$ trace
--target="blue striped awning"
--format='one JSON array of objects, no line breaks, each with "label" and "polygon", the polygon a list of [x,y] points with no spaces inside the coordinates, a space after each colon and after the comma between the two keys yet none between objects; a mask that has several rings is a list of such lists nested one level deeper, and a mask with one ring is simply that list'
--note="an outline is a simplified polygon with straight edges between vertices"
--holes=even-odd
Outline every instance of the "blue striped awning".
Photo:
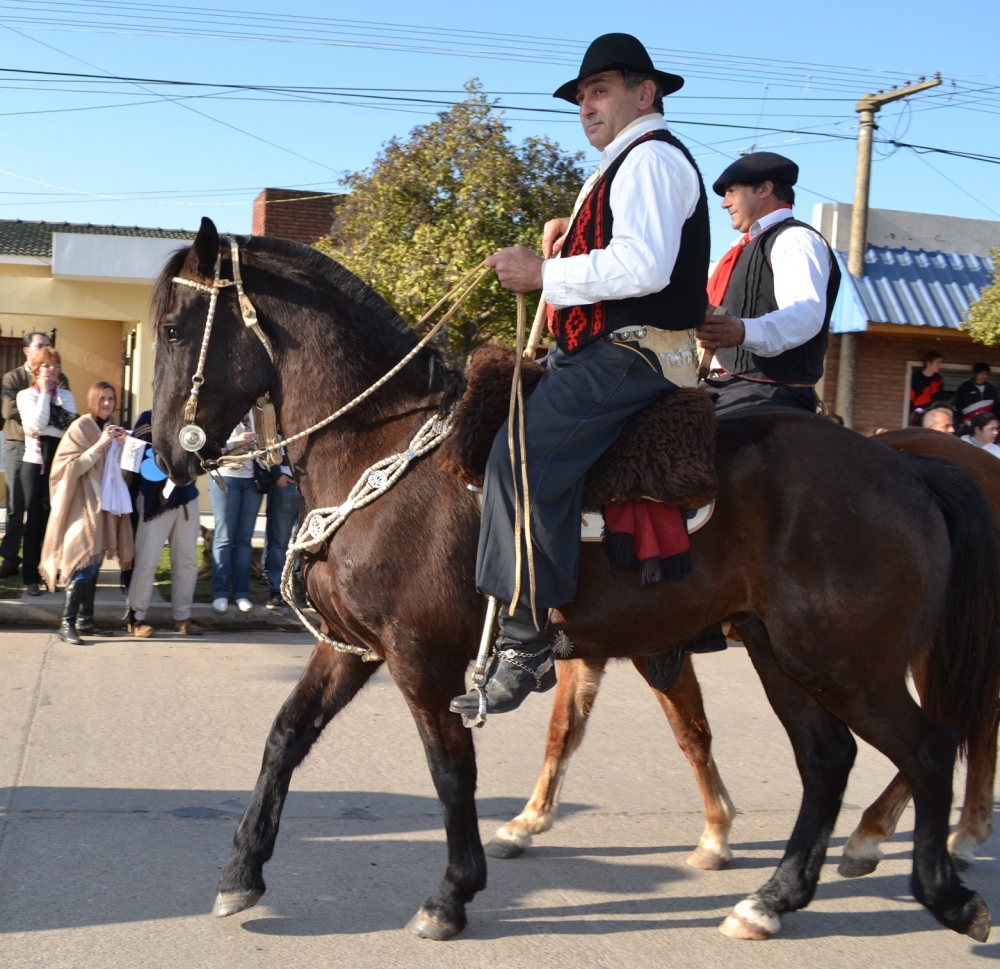
[{"label": "blue striped awning", "polygon": [[989,258],[955,253],[869,246],[865,258],[865,276],[858,280],[847,272],[848,254],[842,251],[834,251],[844,276],[831,321],[832,332],[837,333],[864,331],[870,322],[957,329],[972,303],[978,300],[983,289],[992,282],[994,269]]}]

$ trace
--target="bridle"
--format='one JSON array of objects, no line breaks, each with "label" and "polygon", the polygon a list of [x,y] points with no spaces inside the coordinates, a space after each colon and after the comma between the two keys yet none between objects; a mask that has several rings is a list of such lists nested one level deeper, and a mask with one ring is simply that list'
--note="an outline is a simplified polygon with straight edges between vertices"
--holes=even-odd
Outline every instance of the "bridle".
[{"label": "bridle", "polygon": [[[204,429],[195,423],[200,391],[204,381],[204,368],[218,301],[219,290],[235,285],[240,310],[245,326],[252,329],[261,342],[272,364],[274,363],[274,352],[269,339],[260,326],[254,306],[244,292],[241,275],[238,243],[230,238],[230,245],[233,279],[221,279],[221,251],[217,255],[212,284],[204,284],[179,276],[173,276],[172,282],[210,294],[210,298],[205,327],[196,368],[192,377],[190,394],[185,405],[184,416],[185,425],[179,431],[179,443],[184,450],[197,454],[205,445],[207,439]],[[261,400],[274,411],[267,394]],[[203,469],[206,463],[202,460]]]}]

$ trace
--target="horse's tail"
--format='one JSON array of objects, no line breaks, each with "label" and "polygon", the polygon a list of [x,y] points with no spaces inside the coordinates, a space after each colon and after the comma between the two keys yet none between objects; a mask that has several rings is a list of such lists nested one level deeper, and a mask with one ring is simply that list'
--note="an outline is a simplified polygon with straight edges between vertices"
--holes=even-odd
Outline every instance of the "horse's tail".
[{"label": "horse's tail", "polygon": [[927,657],[927,684],[921,701],[925,711],[955,731],[962,755],[974,756],[997,742],[997,725],[1000,707],[1000,535],[990,506],[972,479],[958,466],[940,459],[911,457],[946,519],[952,552],[950,565],[946,605]]}]

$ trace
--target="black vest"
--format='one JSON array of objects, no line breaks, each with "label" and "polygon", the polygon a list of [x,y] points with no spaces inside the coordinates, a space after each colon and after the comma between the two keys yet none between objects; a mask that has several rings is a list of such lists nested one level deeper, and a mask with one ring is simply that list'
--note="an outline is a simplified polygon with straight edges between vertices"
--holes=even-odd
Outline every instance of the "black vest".
[{"label": "black vest", "polygon": [[658,292],[620,300],[606,300],[593,304],[572,306],[549,310],[549,326],[560,348],[570,355],[607,332],[627,326],[648,326],[671,330],[682,330],[698,327],[704,321],[707,304],[705,283],[710,259],[709,219],[707,197],[700,173],[689,151],[668,131],[659,129],[640,137],[624,150],[597,181],[578,211],[568,232],[562,255],[568,257],[606,248],[613,236],[613,215],[610,203],[610,186],[626,157],[637,145],[653,140],[666,142],[681,151],[698,176],[699,198],[694,213],[683,223],[679,251],[668,285]]},{"label": "black vest", "polygon": [[[802,345],[789,349],[774,357],[761,357],[740,347],[721,349],[715,352],[717,360],[728,373],[754,380],[777,383],[814,385],[822,378],[829,333],[829,324],[841,280],[841,272],[831,249],[824,239],[831,267],[826,296],[826,312],[821,330]],[[816,232],[814,228],[792,217],[769,227],[745,246],[733,270],[721,307],[726,314],[747,319],[758,318],[778,309],[774,293],[774,276],[771,264],[771,252],[779,234],[794,225]]]}]

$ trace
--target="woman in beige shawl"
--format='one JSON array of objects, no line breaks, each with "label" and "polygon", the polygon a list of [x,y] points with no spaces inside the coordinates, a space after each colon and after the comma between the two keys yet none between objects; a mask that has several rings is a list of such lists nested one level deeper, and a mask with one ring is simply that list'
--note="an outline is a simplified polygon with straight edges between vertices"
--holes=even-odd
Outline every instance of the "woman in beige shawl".
[{"label": "woman in beige shawl", "polygon": [[126,432],[109,421],[117,402],[112,384],[99,380],[88,391],[87,413],[72,423],[66,431],[55,454],[50,475],[51,510],[42,551],[41,573],[51,591],[56,591],[57,583],[66,583],[66,597],[59,635],[65,642],[83,646],[80,634],[105,635],[93,622],[95,591],[101,560],[116,557],[122,569],[130,568],[133,557],[133,537],[130,515],[114,515],[102,509],[102,479],[107,452],[112,440],[124,438]]}]

